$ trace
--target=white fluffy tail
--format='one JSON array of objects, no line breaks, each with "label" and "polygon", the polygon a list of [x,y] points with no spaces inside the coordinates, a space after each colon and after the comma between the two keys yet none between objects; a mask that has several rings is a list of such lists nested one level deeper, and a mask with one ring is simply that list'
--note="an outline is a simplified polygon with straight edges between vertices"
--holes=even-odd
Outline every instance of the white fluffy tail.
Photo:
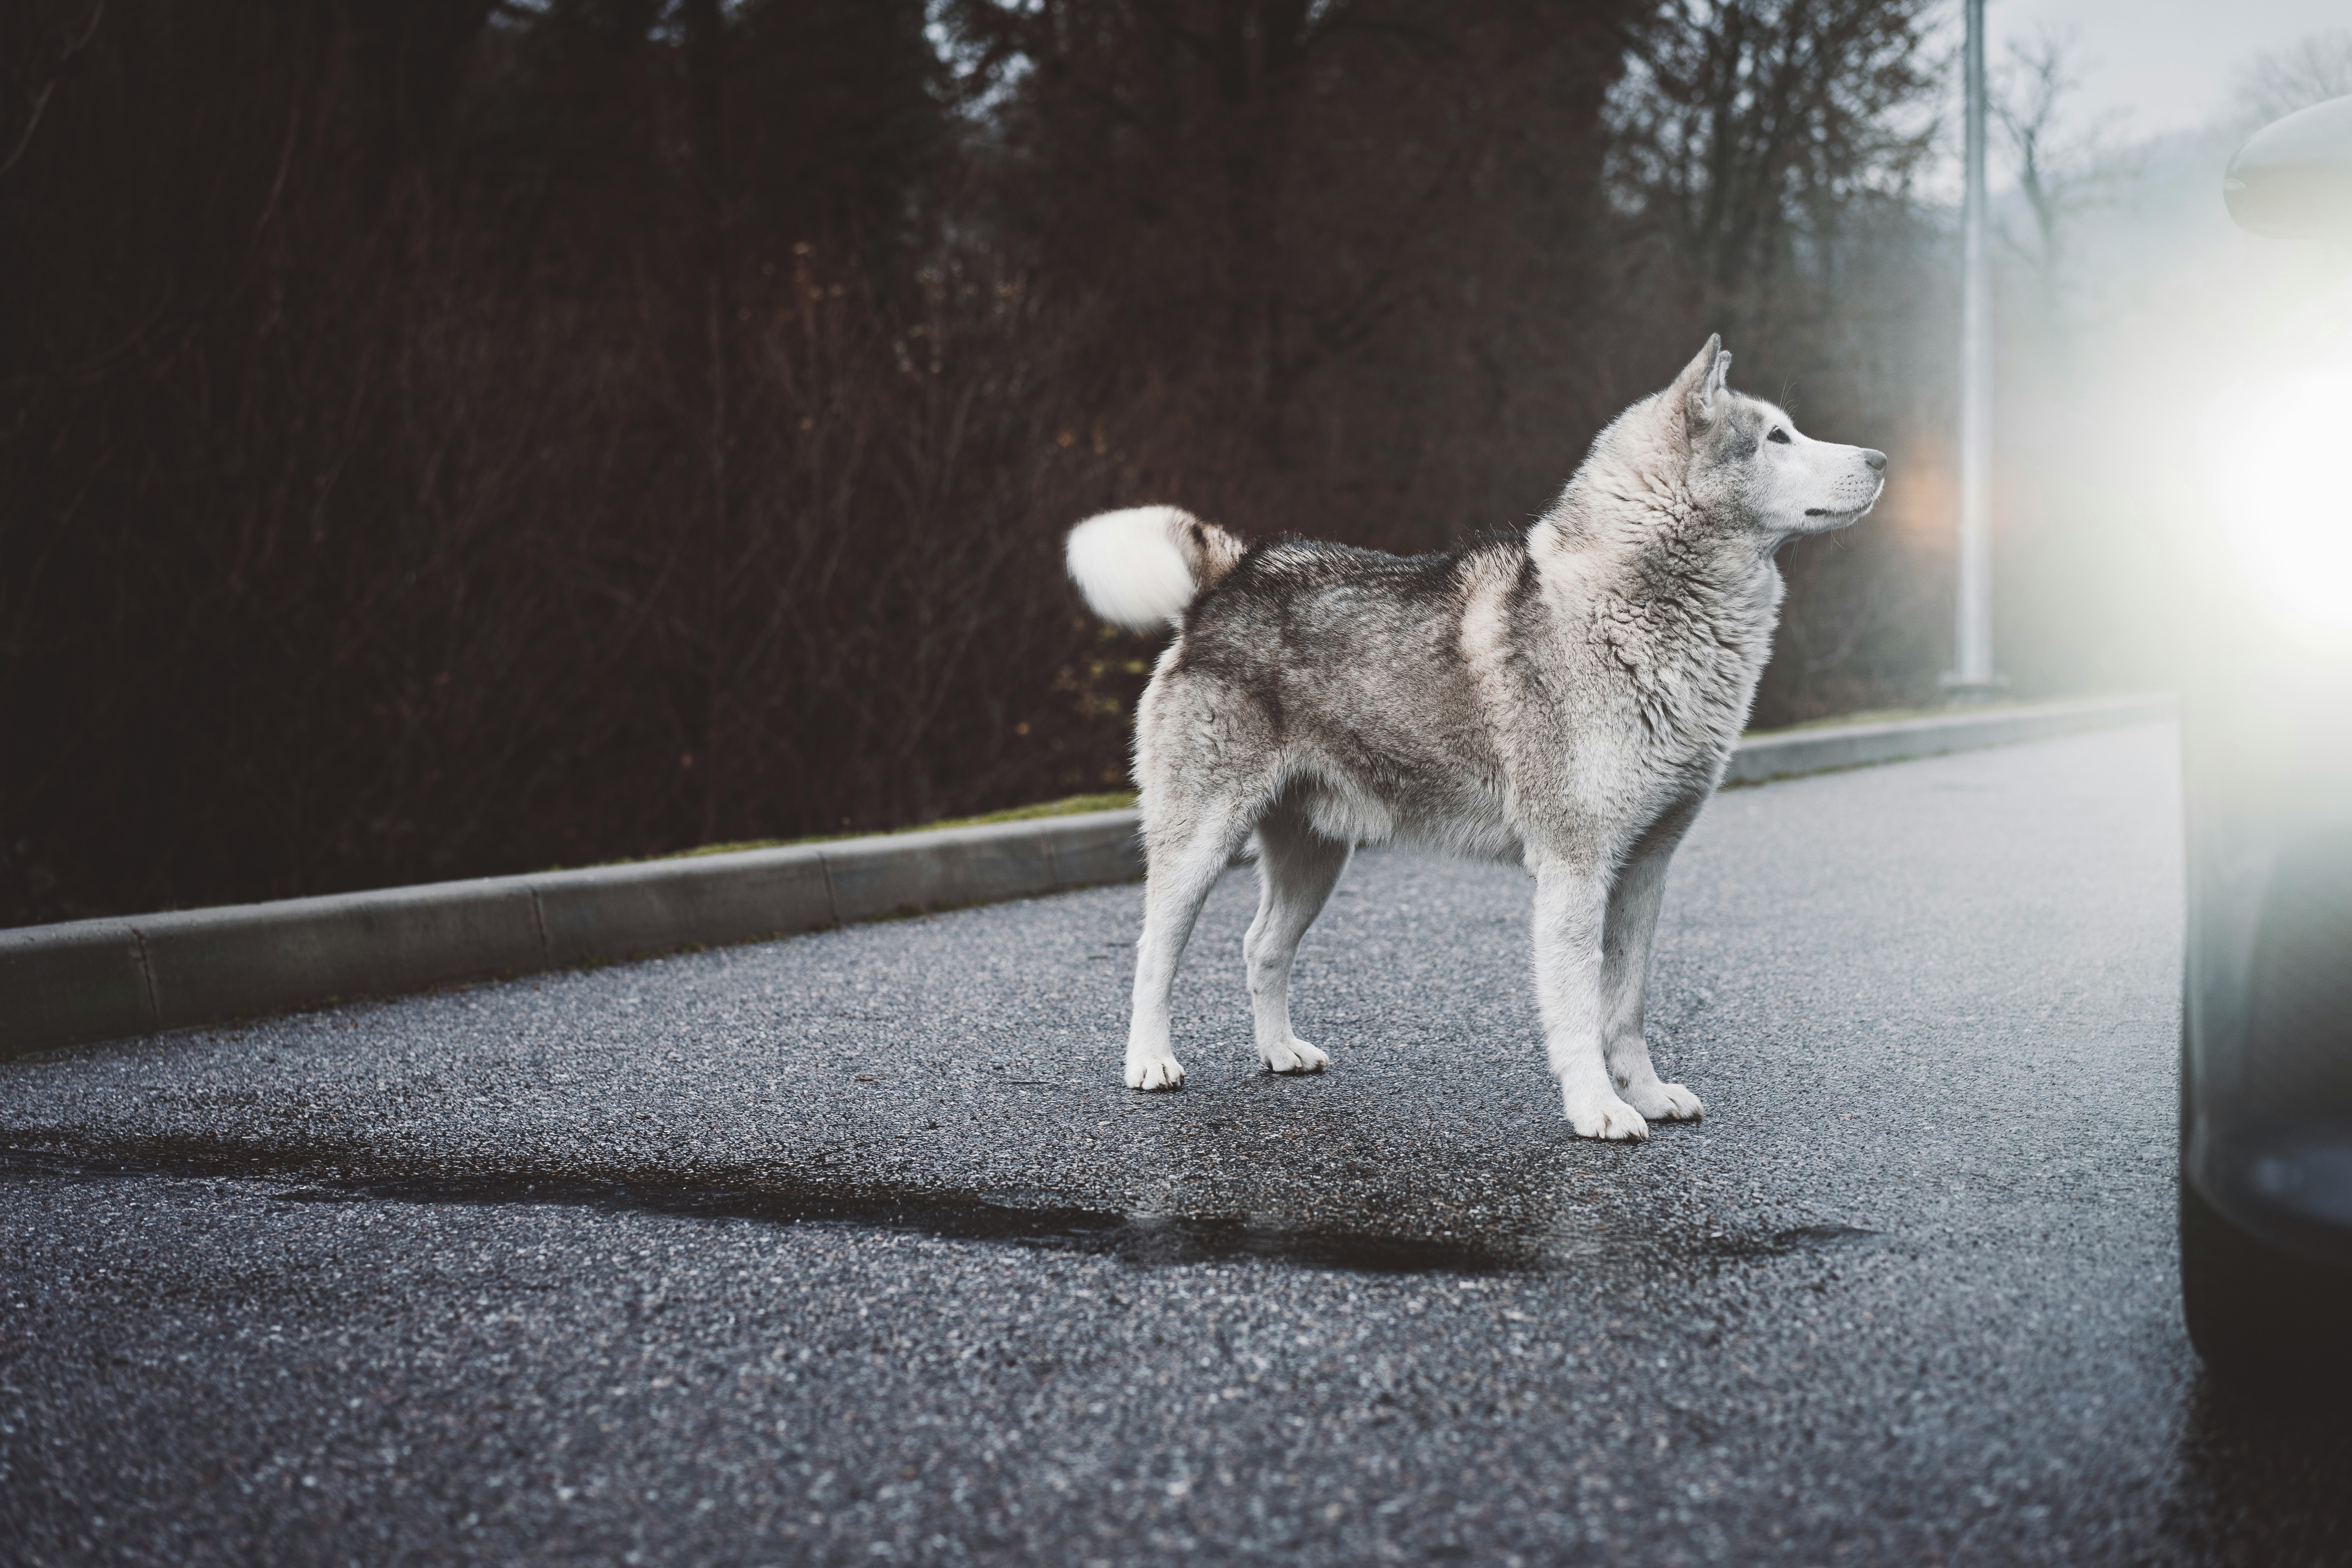
[{"label": "white fluffy tail", "polygon": [[1199,593],[1223,576],[1240,558],[1242,544],[1234,536],[1175,506],[1158,505],[1106,512],[1086,520],[1071,531],[1066,546],[1067,568],[1092,610],[1105,620],[1132,630],[1150,631],[1178,619]]}]

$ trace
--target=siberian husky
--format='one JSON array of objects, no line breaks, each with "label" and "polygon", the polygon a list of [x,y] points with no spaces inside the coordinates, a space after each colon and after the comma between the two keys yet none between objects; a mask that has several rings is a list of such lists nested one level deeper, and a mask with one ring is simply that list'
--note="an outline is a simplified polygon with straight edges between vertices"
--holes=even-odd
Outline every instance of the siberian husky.
[{"label": "siberian husky", "polygon": [[1093,516],[1068,536],[1067,568],[1097,615],[1135,629],[1177,626],[1139,706],[1135,766],[1148,858],[1145,923],[1138,952],[1125,1081],[1138,1090],[1180,1088],[1185,1073],[1171,1050],[1169,1004],[1173,973],[1204,899],[1229,859],[1254,837],[1262,896],[1244,948],[1260,1058],[1276,1073],[1320,1072],[1328,1055],[1293,1034],[1286,996],[1293,954],[1359,844],[1412,839],[1471,855],[1520,860],[1534,874],[1536,981],[1549,1062],[1577,1133],[1612,1140],[1646,1138],[1649,1119],[1698,1119],[1701,1100],[1655,1074],[1643,1037],[1643,1005],[1653,933],[1669,858],[1717,784],[1748,712],[1783,592],[1773,552],[1790,536],[1845,528],[1871,510],[1883,489],[1884,453],[1807,438],[1780,407],[1727,389],[1730,356],[1714,337],[1667,389],[1635,404],[1603,430],[1556,502],[1524,535],[1413,559],[1287,539],[1255,546],[1173,506],[1145,507]]}]

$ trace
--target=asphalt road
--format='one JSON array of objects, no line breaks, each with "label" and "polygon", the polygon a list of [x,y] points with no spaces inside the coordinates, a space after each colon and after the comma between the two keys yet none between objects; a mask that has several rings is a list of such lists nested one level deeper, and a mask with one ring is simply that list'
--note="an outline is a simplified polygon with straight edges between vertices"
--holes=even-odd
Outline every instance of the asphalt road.
[{"label": "asphalt road", "polygon": [[1653,1051],[1710,1110],[1637,1147],[1579,1142],[1561,1121],[1528,994],[1524,875],[1396,851],[1362,856],[1302,951],[1294,1016],[1334,1066],[1308,1080],[1256,1072],[1237,952],[1253,891],[1237,872],[1213,899],[1178,992],[1181,1093],[1139,1096],[1118,1082],[1133,887],[62,1053],[0,1068],[0,1559],[11,1563],[2344,1563],[2352,1561],[2352,1422],[2240,1404],[2206,1382],[2180,1327],[2172,1227],[2179,872],[2171,731],[2147,728],[1739,790],[1715,801],[1675,867],[1653,983]]}]

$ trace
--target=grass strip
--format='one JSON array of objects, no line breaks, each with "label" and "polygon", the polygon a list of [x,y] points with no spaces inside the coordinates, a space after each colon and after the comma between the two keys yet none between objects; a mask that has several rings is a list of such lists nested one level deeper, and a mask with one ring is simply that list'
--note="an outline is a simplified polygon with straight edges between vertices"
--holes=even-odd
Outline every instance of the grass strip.
[{"label": "grass strip", "polygon": [[875,837],[888,837],[940,829],[992,825],[1129,808],[1137,803],[1133,792],[1109,792],[1070,796],[1054,801],[1020,805],[982,815],[936,821],[877,831],[856,830],[792,838],[769,838],[718,843],[669,853],[599,862],[587,869]]}]

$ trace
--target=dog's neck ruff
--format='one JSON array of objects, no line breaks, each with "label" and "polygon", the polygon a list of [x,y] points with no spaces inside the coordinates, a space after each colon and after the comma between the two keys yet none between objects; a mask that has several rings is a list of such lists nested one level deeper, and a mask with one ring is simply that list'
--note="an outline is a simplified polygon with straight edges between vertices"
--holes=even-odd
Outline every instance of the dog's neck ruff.
[{"label": "dog's neck ruff", "polygon": [[1759,678],[1768,659],[1783,585],[1772,556],[1775,541],[1710,508],[1680,479],[1681,466],[1646,442],[1634,462],[1611,439],[1633,434],[1612,427],[1529,535],[1528,545],[1564,636],[1629,677],[1634,709],[1649,739],[1673,751],[1720,762],[1744,728]]},{"label": "dog's neck ruff", "polygon": [[1549,512],[1531,529],[1528,545],[1540,568],[1607,586],[1604,592],[1634,604],[1664,599],[1689,610],[1710,605],[1744,623],[1762,616],[1767,635],[1780,598],[1780,577],[1772,558],[1777,541],[1750,531],[1712,511],[1676,477],[1658,478],[1623,462],[1603,462],[1597,456],[1576,473]]}]

